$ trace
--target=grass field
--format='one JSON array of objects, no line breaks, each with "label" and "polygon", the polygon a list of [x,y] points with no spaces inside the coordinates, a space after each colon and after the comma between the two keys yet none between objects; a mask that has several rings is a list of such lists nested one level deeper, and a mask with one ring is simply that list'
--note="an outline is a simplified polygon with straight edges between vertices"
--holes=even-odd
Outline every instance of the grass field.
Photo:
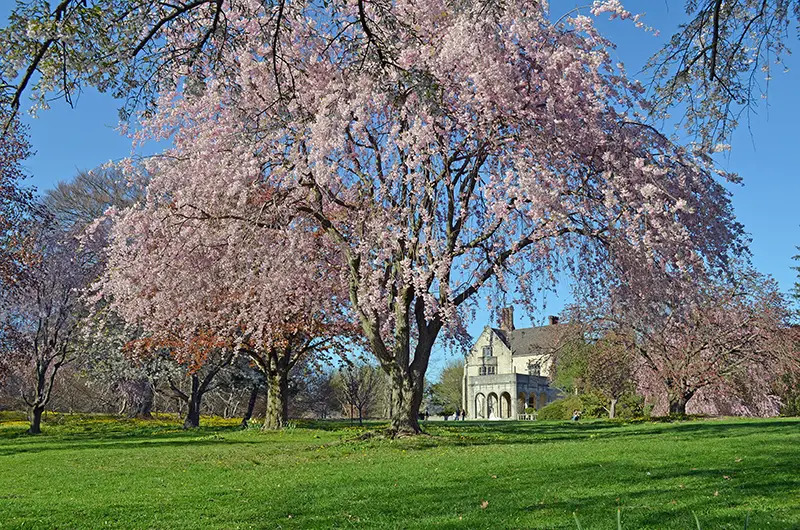
[{"label": "grass field", "polygon": [[183,431],[175,419],[139,421],[100,417],[51,416],[39,437],[27,436],[22,416],[0,415],[0,526],[7,528],[89,528],[112,527],[159,528],[573,528],[596,529],[617,529],[617,509],[621,510],[622,528],[697,528],[696,517],[703,529],[720,528],[752,528],[800,528],[800,419],[694,421],[676,423],[542,422],[440,423],[427,426],[431,435],[414,439],[357,439],[362,429],[335,422],[303,423],[282,432],[240,431],[234,421],[204,419],[205,426],[196,431]]}]

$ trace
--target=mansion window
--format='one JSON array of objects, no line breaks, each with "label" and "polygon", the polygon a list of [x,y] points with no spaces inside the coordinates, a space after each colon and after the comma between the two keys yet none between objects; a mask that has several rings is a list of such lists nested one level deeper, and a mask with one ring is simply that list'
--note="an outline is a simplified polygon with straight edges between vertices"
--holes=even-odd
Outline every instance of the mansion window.
[{"label": "mansion window", "polygon": [[496,374],[496,367],[494,366],[480,366],[479,369],[479,375],[492,375]]},{"label": "mansion window", "polygon": [[483,357],[492,357],[492,348],[489,344],[489,346],[484,346],[483,349]]}]

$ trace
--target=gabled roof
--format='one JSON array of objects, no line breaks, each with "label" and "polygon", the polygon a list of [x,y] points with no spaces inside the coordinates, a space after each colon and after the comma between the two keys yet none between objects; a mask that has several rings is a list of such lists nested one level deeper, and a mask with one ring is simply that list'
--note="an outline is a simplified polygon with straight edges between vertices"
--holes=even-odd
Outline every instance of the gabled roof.
[{"label": "gabled roof", "polygon": [[510,331],[494,328],[492,330],[512,352],[512,356],[525,356],[551,354],[565,343],[567,339],[577,333],[577,328],[568,324],[556,324],[543,326],[517,329]]}]

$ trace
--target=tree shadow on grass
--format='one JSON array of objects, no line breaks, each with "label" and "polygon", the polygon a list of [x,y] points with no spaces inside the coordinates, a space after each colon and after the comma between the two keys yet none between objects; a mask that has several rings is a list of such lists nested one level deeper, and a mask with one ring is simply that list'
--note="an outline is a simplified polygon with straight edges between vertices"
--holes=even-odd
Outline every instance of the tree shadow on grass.
[{"label": "tree shadow on grass", "polygon": [[[613,492],[597,495],[583,495],[562,499],[542,500],[521,509],[532,514],[562,513],[566,516],[575,513],[583,526],[594,528],[600,523],[606,523],[603,527],[610,528],[615,521],[617,508],[621,509],[622,528],[695,528],[694,514],[698,516],[702,528],[742,528],[749,514],[750,528],[761,528],[779,523],[782,528],[797,528],[800,518],[787,513],[789,506],[764,508],[758,500],[766,488],[789,491],[796,486],[796,482],[786,479],[777,481],[753,483],[738,487],[732,500],[732,493],[726,491],[720,493],[711,486],[708,493],[677,491],[673,488],[643,488],[618,494]],[[599,521],[597,517],[598,511],[605,512]],[[573,522],[564,527],[576,528]]]},{"label": "tree shadow on grass", "polygon": [[409,448],[422,449],[447,445],[459,446],[538,443],[590,440],[628,439],[634,437],[657,437],[665,435],[675,438],[690,440],[701,438],[732,438],[767,433],[774,435],[797,436],[800,432],[800,419],[782,419],[778,420],[705,420],[674,423],[644,423],[628,424],[604,421],[580,422],[468,422],[450,425],[428,425],[431,436],[412,441]]},{"label": "tree shadow on grass", "polygon": [[7,456],[21,453],[36,453],[48,451],[105,448],[132,448],[199,444],[240,443],[252,443],[245,440],[228,440],[224,435],[242,431],[236,426],[204,426],[194,429],[183,429],[180,424],[156,420],[146,421],[106,417],[98,419],[76,417],[44,424],[42,433],[37,435],[28,435],[26,426],[14,427],[7,427],[0,429],[0,456]]},{"label": "tree shadow on grass", "polygon": [[200,437],[194,436],[147,439],[143,437],[133,437],[126,439],[119,438],[115,439],[73,440],[49,440],[50,443],[0,446],[0,457],[22,454],[35,454],[44,452],[101,449],[138,449],[189,446],[193,447],[217,445],[252,445],[254,441],[242,440],[232,440],[221,437]]},{"label": "tree shadow on grass", "polygon": [[[397,521],[405,521],[403,528],[447,527],[443,516],[452,516],[454,528],[575,528],[572,512],[582,514],[582,524],[588,528],[612,528],[618,505],[623,507],[624,528],[693,528],[693,511],[702,517],[703,528],[740,527],[752,503],[754,514],[760,511],[753,521],[784,521],[791,517],[781,505],[774,514],[759,504],[758,498],[766,489],[787,491],[795,485],[791,477],[765,475],[752,483],[742,484],[732,496],[720,486],[722,497],[713,496],[716,480],[707,480],[690,490],[679,489],[677,483],[642,476],[636,477],[622,465],[614,472],[620,475],[605,488],[606,474],[597,472],[597,467],[581,463],[560,465],[557,471],[545,472],[540,476],[524,474],[488,478],[476,476],[464,483],[456,475],[443,482],[425,481],[414,482],[413,488],[398,488],[383,473],[352,481],[348,496],[330,495],[335,483],[316,484],[312,497],[301,505],[293,504],[291,495],[274,505],[270,514],[293,513],[298,526],[337,527],[349,523],[342,514],[354,514],[364,526],[397,527]],[[483,499],[489,499],[488,508],[480,507]],[[306,484],[300,483],[295,486],[307,492]],[[512,494],[528,492],[528,499]],[[575,486],[587,480],[586,488]],[[458,522],[460,514],[464,514],[464,522]]]}]

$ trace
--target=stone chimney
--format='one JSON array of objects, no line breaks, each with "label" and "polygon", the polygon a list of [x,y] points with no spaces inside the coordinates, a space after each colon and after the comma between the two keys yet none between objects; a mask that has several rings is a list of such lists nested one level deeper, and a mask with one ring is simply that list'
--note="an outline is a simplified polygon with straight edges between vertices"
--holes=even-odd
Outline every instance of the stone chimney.
[{"label": "stone chimney", "polygon": [[557,325],[559,322],[559,317],[554,315],[550,315],[549,317],[548,315],[548,321],[549,325]]},{"label": "stone chimney", "polygon": [[500,328],[505,331],[513,331],[515,328],[514,324],[513,307],[509,306],[510,307],[501,308],[500,323]]}]

